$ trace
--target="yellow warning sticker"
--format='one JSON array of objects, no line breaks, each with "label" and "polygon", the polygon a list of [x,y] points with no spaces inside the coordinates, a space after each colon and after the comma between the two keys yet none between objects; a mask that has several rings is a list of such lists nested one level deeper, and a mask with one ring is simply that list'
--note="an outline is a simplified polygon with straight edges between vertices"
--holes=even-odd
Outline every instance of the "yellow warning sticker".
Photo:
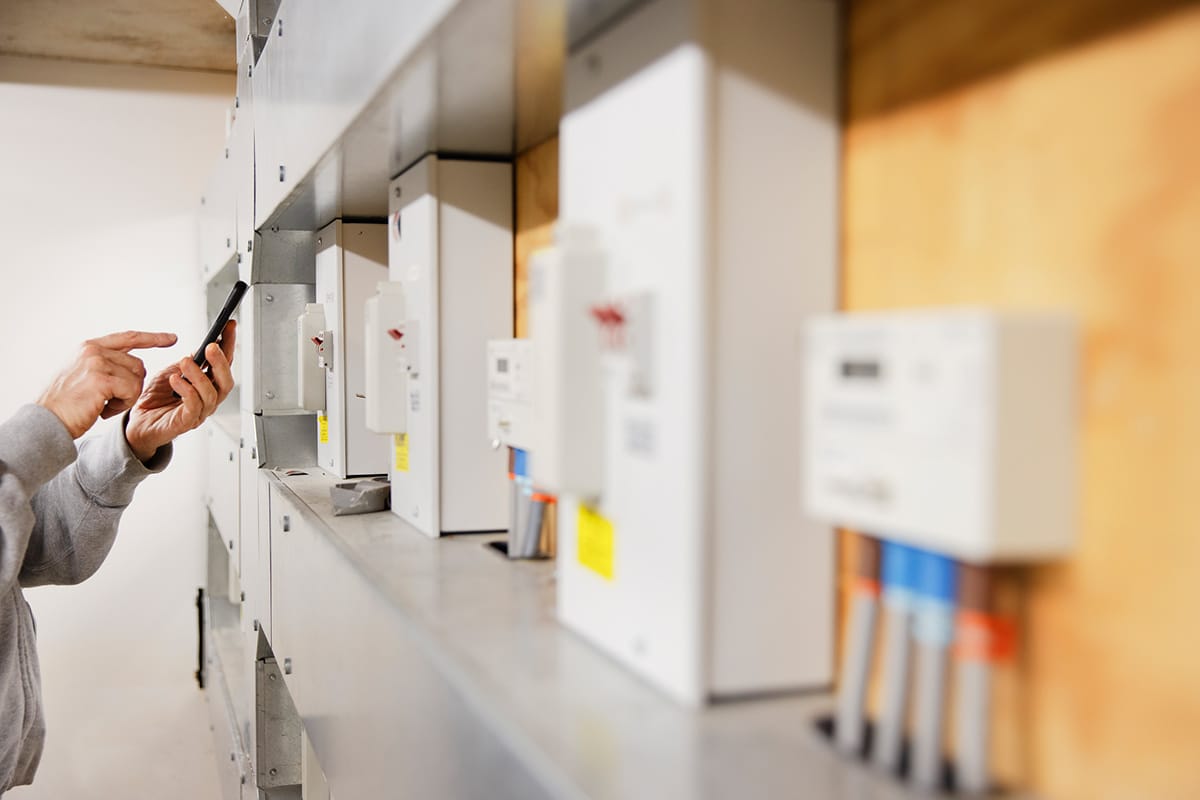
[{"label": "yellow warning sticker", "polygon": [[325,415],[318,415],[319,443],[326,444],[329,442],[329,428],[328,417]]},{"label": "yellow warning sticker", "polygon": [[610,521],[590,508],[580,505],[577,523],[577,555],[579,563],[595,572],[607,580],[612,581],[614,577],[614,527]]},{"label": "yellow warning sticker", "polygon": [[394,434],[395,464],[395,469],[400,472],[409,472],[409,447],[406,433]]}]

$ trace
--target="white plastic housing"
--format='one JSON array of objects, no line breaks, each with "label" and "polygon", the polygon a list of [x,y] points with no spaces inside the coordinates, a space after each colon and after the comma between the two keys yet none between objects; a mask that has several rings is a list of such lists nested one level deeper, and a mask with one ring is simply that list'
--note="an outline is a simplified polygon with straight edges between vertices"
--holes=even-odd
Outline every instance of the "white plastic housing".
[{"label": "white plastic housing", "polygon": [[489,340],[513,335],[512,169],[510,164],[446,160],[429,155],[393,181],[389,189],[389,278],[404,285],[407,320],[402,327],[407,381],[407,434],[396,439],[392,471],[392,511],[430,537],[449,532],[502,530],[507,527],[508,487],[505,452],[491,448],[487,433],[487,375],[481,368]]},{"label": "white plastic housing", "polygon": [[[580,491],[559,502],[558,611],[561,621],[685,704],[699,704],[712,697],[826,686],[833,680],[834,554],[831,531],[801,514],[801,374],[798,355],[806,315],[834,309],[838,198],[837,3],[760,0],[652,0],[571,54],[566,69],[567,112],[560,127],[562,228],[593,230],[601,264],[603,291],[590,309],[566,308],[562,314],[584,315],[600,345],[601,392],[558,423],[565,432],[603,420],[602,444],[590,454],[571,447],[574,468],[600,470],[594,512],[580,512]],[[557,363],[594,371],[596,341],[568,335]],[[563,244],[563,275],[573,275],[576,246]],[[565,389],[571,383],[562,375],[546,379]]]},{"label": "white plastic housing", "polygon": [[496,444],[531,451],[534,425],[535,380],[533,343],[527,339],[490,340],[487,346],[488,394],[487,414],[489,440]]},{"label": "white plastic housing", "polygon": [[532,450],[538,455],[530,462],[534,484],[592,499],[598,496],[604,481],[604,413],[601,338],[590,312],[604,294],[604,256],[589,230],[559,226],[556,246],[538,252],[531,258],[528,295],[529,325],[538,377],[536,392],[537,423],[534,430]]},{"label": "white plastic housing", "polygon": [[1063,315],[962,310],[932,310],[849,314],[811,321],[807,338],[808,399],[805,438],[808,467],[805,494],[810,513],[835,524],[880,534],[972,562],[1008,562],[1062,556],[1074,546],[1077,525],[1078,345],[1074,323]]},{"label": "white plastic housing", "polygon": [[325,414],[318,416],[318,465],[338,477],[384,474],[388,471],[388,443],[386,438],[369,430],[366,425],[366,368],[363,313],[366,300],[386,276],[386,226],[382,224],[349,224],[338,220],[318,232],[316,255],[316,298],[323,307],[327,329],[323,335],[327,352],[324,356],[326,388]]},{"label": "white plastic housing", "polygon": [[299,407],[305,410],[315,412],[324,411],[326,403],[326,380],[323,351],[332,347],[332,341],[326,341],[327,330],[325,321],[324,306],[318,303],[309,303],[302,314],[297,318],[297,372]]},{"label": "white plastic housing", "polygon": [[367,300],[365,308],[366,399],[366,426],[375,433],[398,434],[406,432],[406,380],[404,338],[405,307],[403,286],[398,283],[380,282],[376,293]]}]

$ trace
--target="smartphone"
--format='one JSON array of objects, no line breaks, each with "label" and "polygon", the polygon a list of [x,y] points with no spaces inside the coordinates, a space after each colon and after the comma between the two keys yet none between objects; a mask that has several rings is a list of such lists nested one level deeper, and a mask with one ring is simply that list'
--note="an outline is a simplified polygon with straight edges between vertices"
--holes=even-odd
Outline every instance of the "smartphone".
[{"label": "smartphone", "polygon": [[217,341],[227,323],[248,289],[248,284],[240,280],[235,283],[220,312],[215,319],[204,340],[193,356],[193,362],[203,370],[207,364],[205,352],[208,345]]}]

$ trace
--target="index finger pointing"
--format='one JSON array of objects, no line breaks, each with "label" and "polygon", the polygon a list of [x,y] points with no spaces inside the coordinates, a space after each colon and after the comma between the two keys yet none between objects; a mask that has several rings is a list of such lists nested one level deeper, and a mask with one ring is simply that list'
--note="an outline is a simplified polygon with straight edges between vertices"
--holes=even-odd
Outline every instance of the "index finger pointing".
[{"label": "index finger pointing", "polygon": [[92,343],[108,349],[127,351],[134,349],[169,347],[175,344],[178,337],[172,333],[160,332],[124,331],[126,332],[115,333],[92,340]]}]

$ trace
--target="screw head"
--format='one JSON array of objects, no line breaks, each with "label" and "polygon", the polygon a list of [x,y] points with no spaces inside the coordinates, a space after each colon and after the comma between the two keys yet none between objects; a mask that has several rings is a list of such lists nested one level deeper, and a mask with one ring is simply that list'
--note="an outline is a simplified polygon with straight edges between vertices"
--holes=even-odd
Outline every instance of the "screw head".
[{"label": "screw head", "polygon": [[292,674],[292,659],[289,657],[285,657],[284,662],[284,673],[288,675]]},{"label": "screw head", "polygon": [[277,776],[278,772],[279,771],[275,768],[271,768],[269,771],[269,776],[273,777]]},{"label": "screw head", "polygon": [[273,295],[271,294],[266,294],[264,297],[264,301],[267,303],[273,303],[274,299]]},{"label": "screw head", "polygon": [[272,391],[268,390],[265,394],[266,399],[271,400],[275,399],[275,395]]}]

